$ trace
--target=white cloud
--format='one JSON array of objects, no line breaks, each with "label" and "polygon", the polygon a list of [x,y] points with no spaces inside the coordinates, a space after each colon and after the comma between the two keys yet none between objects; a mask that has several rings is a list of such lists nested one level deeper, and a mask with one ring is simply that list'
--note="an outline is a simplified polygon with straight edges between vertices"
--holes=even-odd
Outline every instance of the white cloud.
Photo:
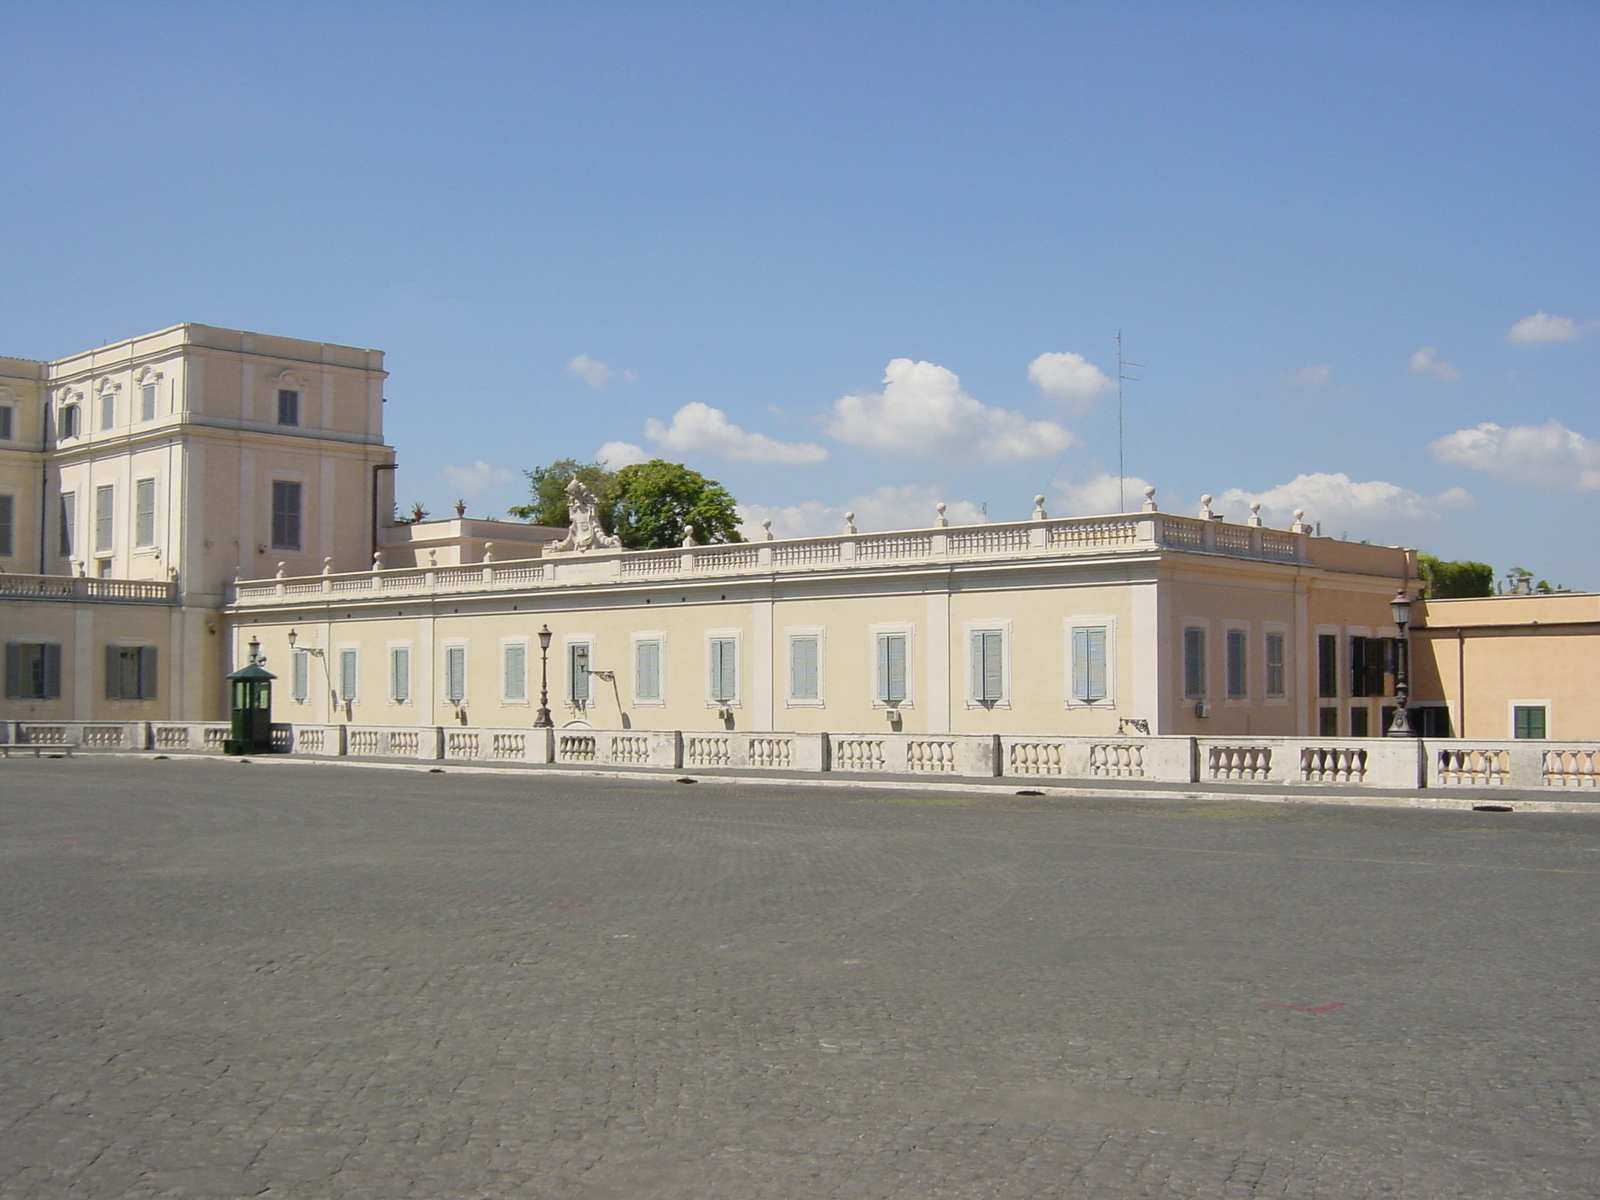
[{"label": "white cloud", "polygon": [[613,379],[619,377],[626,381],[633,381],[636,377],[632,371],[624,371],[620,373],[604,362],[594,359],[585,354],[581,354],[566,363],[567,370],[594,388],[600,388]]},{"label": "white cloud", "polygon": [[462,495],[479,495],[493,488],[506,485],[513,481],[514,475],[510,469],[494,467],[484,461],[477,461],[470,467],[447,465],[441,470],[441,478],[454,490]]},{"label": "white cloud", "polygon": [[618,470],[626,466],[639,464],[650,460],[652,456],[640,446],[626,442],[614,441],[603,444],[596,453],[595,460],[612,470]]},{"label": "white cloud", "polygon": [[[841,505],[832,506],[813,500],[790,506],[740,505],[739,510],[744,536],[757,539],[763,536],[762,518],[771,518],[775,536],[784,538],[821,536],[840,533],[844,529],[846,512],[855,512],[855,524],[863,533],[931,527],[937,515],[935,505],[945,498],[935,488],[919,485],[885,485],[870,493],[856,497]],[[967,501],[947,502],[946,517],[952,525],[984,523],[985,518],[980,506]]]},{"label": "white cloud", "polygon": [[1588,438],[1552,420],[1541,426],[1516,426],[1505,428],[1491,422],[1448,434],[1431,444],[1432,453],[1441,461],[1460,464],[1483,470],[1512,482],[1550,490],[1600,491],[1600,441]]},{"label": "white cloud", "polygon": [[1446,511],[1472,506],[1476,501],[1462,488],[1452,488],[1432,498],[1385,481],[1353,481],[1345,474],[1303,474],[1286,483],[1254,494],[1237,488],[1220,493],[1211,506],[1239,522],[1248,517],[1250,504],[1260,502],[1262,519],[1268,526],[1287,527],[1296,508],[1305,510],[1307,522],[1320,523],[1325,536],[1367,539],[1395,544],[1415,544],[1420,537],[1437,530]]},{"label": "white cloud", "polygon": [[1412,355],[1409,361],[1410,370],[1419,373],[1430,374],[1439,379],[1449,382],[1454,382],[1460,378],[1459,371],[1446,361],[1438,358],[1436,348],[1429,346],[1421,348]]},{"label": "white cloud", "polygon": [[958,376],[942,366],[903,358],[889,362],[882,392],[845,396],[836,401],[828,433],[843,442],[885,452],[976,459],[989,462],[1006,462],[1058,455],[1077,442],[1073,434],[1058,423],[1032,420],[1018,412],[985,406],[962,391]]},{"label": "white cloud", "polygon": [[1296,386],[1312,389],[1320,388],[1326,384],[1331,375],[1331,367],[1327,364],[1315,364],[1305,366],[1291,378],[1291,382]]},{"label": "white cloud", "polygon": [[1073,353],[1043,353],[1029,364],[1028,377],[1041,391],[1052,398],[1066,402],[1078,411],[1086,410],[1096,397],[1114,387],[1114,381],[1080,355]]},{"label": "white cloud", "polygon": [[1575,340],[1586,332],[1600,326],[1600,319],[1581,323],[1571,318],[1552,315],[1540,311],[1513,324],[1508,333],[1508,340],[1518,345],[1528,345],[1551,342],[1565,342]]},{"label": "white cloud", "polygon": [[[1054,504],[1050,511],[1066,516],[1083,516],[1115,513],[1119,511],[1119,478],[1103,472],[1077,483],[1059,479],[1054,485]],[[1123,508],[1127,511],[1138,511],[1144,503],[1144,489],[1150,484],[1140,477],[1125,477],[1120,488]]]},{"label": "white cloud", "polygon": [[786,464],[803,464],[819,462],[829,458],[827,449],[812,443],[783,443],[763,434],[748,432],[729,422],[724,412],[699,402],[692,402],[677,410],[670,427],[653,418],[646,423],[646,434],[653,441],[670,450],[678,452],[705,452],[736,460]]}]

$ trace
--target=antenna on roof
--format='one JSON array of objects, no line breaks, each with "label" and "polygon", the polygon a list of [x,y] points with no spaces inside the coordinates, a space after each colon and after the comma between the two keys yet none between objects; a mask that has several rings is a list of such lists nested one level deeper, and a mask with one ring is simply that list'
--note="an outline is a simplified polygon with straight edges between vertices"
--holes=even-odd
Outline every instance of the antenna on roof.
[{"label": "antenna on roof", "polygon": [[1124,359],[1122,348],[1122,333],[1119,329],[1116,336],[1118,369],[1118,409],[1117,414],[1118,436],[1118,476],[1119,494],[1118,513],[1126,511],[1125,488],[1124,426],[1123,383],[1127,381],[1140,381],[1139,377],[1126,376],[1126,368],[1131,367],[1143,369],[1143,365]]}]

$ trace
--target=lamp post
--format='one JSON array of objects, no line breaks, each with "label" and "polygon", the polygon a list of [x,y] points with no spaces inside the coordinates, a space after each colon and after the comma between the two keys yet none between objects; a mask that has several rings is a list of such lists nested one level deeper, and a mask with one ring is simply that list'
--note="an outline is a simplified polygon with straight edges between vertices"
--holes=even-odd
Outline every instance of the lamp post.
[{"label": "lamp post", "polygon": [[554,726],[548,704],[548,652],[553,635],[546,624],[537,634],[541,651],[541,677],[540,704],[534,724],[534,728],[549,728]]},{"label": "lamp post", "polygon": [[1409,645],[1407,631],[1410,621],[1411,599],[1403,589],[1391,600],[1391,614],[1400,634],[1396,642],[1395,679],[1395,712],[1385,736],[1399,738],[1408,738],[1416,736],[1408,714],[1409,682]]}]

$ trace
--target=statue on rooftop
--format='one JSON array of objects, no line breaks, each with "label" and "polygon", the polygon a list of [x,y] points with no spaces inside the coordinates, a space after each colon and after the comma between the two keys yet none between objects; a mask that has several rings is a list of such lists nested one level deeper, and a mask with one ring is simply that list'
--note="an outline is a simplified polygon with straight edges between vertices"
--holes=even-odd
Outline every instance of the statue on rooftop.
[{"label": "statue on rooftop", "polygon": [[599,500],[580,479],[574,477],[565,488],[569,509],[569,529],[567,537],[549,545],[548,550],[557,552],[568,551],[582,552],[595,550],[620,548],[620,539],[605,533],[598,517]]}]

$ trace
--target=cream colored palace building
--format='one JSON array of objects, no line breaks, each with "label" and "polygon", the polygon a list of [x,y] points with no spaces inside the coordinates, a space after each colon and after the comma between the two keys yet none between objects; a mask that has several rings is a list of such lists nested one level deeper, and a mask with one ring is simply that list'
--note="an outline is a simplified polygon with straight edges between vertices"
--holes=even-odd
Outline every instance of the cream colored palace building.
[{"label": "cream colored palace building", "polygon": [[[1411,551],[1315,537],[1302,520],[1288,530],[1159,512],[1152,499],[1137,513],[952,527],[931,511],[929,527],[644,552],[551,550],[563,532],[496,520],[393,524],[393,450],[384,443],[382,353],[186,324],[55,362],[0,359],[0,632],[7,654],[2,718],[13,720],[215,720],[224,715],[224,678],[258,638],[277,683],[277,721],[399,726],[532,726],[545,666],[554,721],[615,729],[1103,734],[1140,727],[1153,734],[1378,735],[1392,698],[1390,597],[1415,582]],[[553,635],[546,667],[536,635],[543,626]]]}]

